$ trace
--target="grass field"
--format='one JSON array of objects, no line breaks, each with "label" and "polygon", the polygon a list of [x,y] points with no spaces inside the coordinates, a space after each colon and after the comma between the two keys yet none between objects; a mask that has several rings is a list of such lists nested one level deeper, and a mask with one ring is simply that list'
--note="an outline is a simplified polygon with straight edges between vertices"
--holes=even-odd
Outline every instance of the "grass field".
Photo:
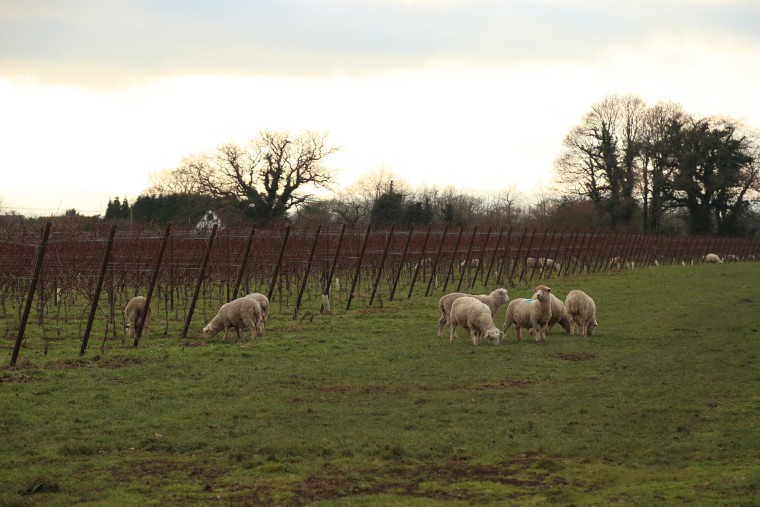
[{"label": "grass field", "polygon": [[[274,505],[608,505],[760,505],[760,263],[738,263],[719,266],[674,266],[555,279],[548,283],[561,298],[571,289],[582,288],[597,300],[599,327],[593,338],[570,337],[555,330],[546,344],[514,340],[514,329],[500,345],[471,346],[461,328],[454,344],[436,336],[438,295],[366,307],[366,299],[357,298],[351,311],[325,316],[307,308],[300,320],[292,321],[292,310],[276,308],[265,335],[255,343],[201,339],[197,324],[188,339],[179,338],[182,322],[172,323],[170,336],[163,337],[158,322],[138,348],[93,344],[82,358],[75,328],[70,338],[47,343],[30,335],[16,369],[7,369],[14,341],[3,339],[0,386],[0,505]],[[511,298],[530,296],[527,287],[508,287]],[[501,327],[506,309],[502,306],[495,321]],[[304,306],[320,307],[310,299]]]}]

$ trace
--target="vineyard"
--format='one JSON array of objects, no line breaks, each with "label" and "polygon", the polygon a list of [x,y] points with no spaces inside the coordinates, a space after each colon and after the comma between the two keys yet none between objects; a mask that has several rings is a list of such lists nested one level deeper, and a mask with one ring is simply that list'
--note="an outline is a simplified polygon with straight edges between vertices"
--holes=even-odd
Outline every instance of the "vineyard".
[{"label": "vineyard", "polygon": [[21,341],[28,320],[36,323],[48,339],[62,338],[60,325],[46,326],[49,320],[71,319],[68,308],[89,307],[77,319],[83,355],[93,326],[106,335],[121,336],[124,304],[135,294],[147,294],[154,312],[164,317],[167,328],[170,321],[184,323],[182,335],[199,333],[199,327],[189,328],[197,305],[202,304],[202,318],[210,318],[219,304],[253,291],[267,294],[275,307],[296,320],[309,312],[351,310],[352,304],[375,305],[387,300],[439,295],[453,291],[466,291],[478,283],[487,287],[512,287],[576,273],[684,263],[699,263],[711,252],[728,259],[751,260],[760,256],[760,240],[715,237],[651,236],[595,231],[562,232],[495,225],[484,230],[476,228],[415,226],[403,228],[365,226],[351,229],[341,225],[302,230],[294,227],[198,229],[143,227],[120,230],[106,222],[92,232],[50,223],[42,230],[19,222],[0,226],[0,300],[5,324],[4,337]]}]

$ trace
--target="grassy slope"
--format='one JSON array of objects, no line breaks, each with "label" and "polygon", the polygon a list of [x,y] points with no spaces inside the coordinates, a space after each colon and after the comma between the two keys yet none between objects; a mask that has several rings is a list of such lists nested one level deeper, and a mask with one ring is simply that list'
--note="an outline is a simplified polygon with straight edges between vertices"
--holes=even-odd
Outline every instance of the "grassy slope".
[{"label": "grassy slope", "polygon": [[[265,336],[256,345],[166,338],[146,340],[139,349],[114,347],[99,353],[96,345],[80,360],[78,339],[53,343],[47,355],[33,338],[21,353],[20,368],[0,375],[0,505],[89,503],[94,505],[205,504],[217,499],[239,503],[321,503],[432,504],[439,503],[588,504],[623,503],[644,505],[685,504],[753,505],[760,501],[760,381],[758,324],[760,264],[658,268],[553,280],[549,283],[561,298],[572,288],[583,288],[597,300],[600,327],[594,337],[580,338],[554,333],[546,344],[509,341],[498,346],[470,346],[462,332],[454,345],[437,336],[437,296],[368,307],[359,299],[351,311],[293,321],[288,310],[275,315]],[[4,339],[1,346],[7,364],[13,343]],[[530,295],[524,288],[509,288],[512,298]],[[497,325],[503,324],[504,307],[497,313]]]}]

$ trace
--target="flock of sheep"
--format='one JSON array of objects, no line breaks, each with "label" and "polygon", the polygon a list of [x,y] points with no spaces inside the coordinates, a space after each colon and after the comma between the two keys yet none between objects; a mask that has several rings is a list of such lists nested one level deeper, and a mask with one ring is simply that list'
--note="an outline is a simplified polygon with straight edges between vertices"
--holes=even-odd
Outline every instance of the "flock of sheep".
[{"label": "flock of sheep", "polygon": [[[478,345],[482,336],[494,345],[498,345],[502,332],[505,336],[508,330],[514,323],[517,339],[522,340],[522,328],[527,328],[537,341],[546,341],[546,335],[555,324],[560,324],[567,333],[574,334],[576,327],[581,336],[592,335],[598,324],[596,317],[596,308],[593,299],[581,290],[571,290],[564,302],[552,294],[551,288],[540,284],[533,291],[532,298],[518,298],[510,301],[506,289],[499,288],[487,295],[472,295],[458,292],[447,294],[439,299],[439,308],[441,315],[438,324],[438,337],[443,335],[446,324],[449,324],[449,341],[453,343],[458,325],[468,331],[473,345]],[[509,300],[504,323],[501,329],[496,326],[493,319],[499,307]]]},{"label": "flock of sheep", "polygon": [[[566,332],[574,336],[576,328],[580,336],[591,336],[598,325],[594,300],[581,290],[573,290],[568,293],[564,302],[553,294],[551,288],[539,284],[533,291],[531,298],[518,298],[510,301],[506,289],[499,288],[487,295],[474,295],[457,292],[448,294],[440,298],[438,307],[441,313],[438,324],[438,337],[443,336],[445,326],[449,324],[449,341],[453,343],[458,325],[468,331],[473,345],[478,345],[482,337],[497,346],[503,333],[505,337],[508,330],[514,324],[517,339],[522,340],[522,328],[527,328],[537,341],[546,341],[546,335],[556,323]],[[263,333],[269,317],[269,301],[266,295],[254,293],[222,305],[216,315],[203,329],[204,337],[211,338],[224,329],[223,341],[227,339],[229,328],[234,328],[240,340],[240,329],[248,328],[254,341],[258,333]],[[134,338],[140,320],[144,319],[143,334],[147,338],[150,319],[150,308],[145,311],[146,297],[136,296],[129,301],[125,308],[126,329],[130,338]],[[499,307],[508,302],[506,317],[501,329],[496,326],[493,319]],[[711,253],[704,257],[705,263],[722,264],[723,260],[718,255]],[[553,269],[560,265],[544,261],[539,268]]]},{"label": "flock of sheep", "polygon": [[[439,299],[440,314],[438,336],[442,336],[446,325],[450,326],[449,341],[453,342],[458,325],[469,332],[472,344],[478,345],[482,336],[492,344],[497,345],[502,335],[514,324],[518,341],[522,339],[521,328],[527,328],[537,341],[543,341],[553,325],[558,324],[568,333],[574,334],[576,325],[581,336],[592,335],[597,326],[595,302],[581,290],[572,290],[563,302],[551,293],[551,289],[543,284],[534,289],[532,298],[519,298],[510,301],[506,289],[499,288],[487,295],[472,295],[458,292],[447,294]],[[223,330],[225,341],[230,329],[234,327],[239,341],[241,328],[250,329],[252,341],[259,334],[263,333],[269,318],[269,300],[264,294],[253,293],[222,305],[216,315],[203,329],[205,338],[212,338]],[[143,320],[143,335],[147,338],[150,320],[150,309],[145,307],[146,297],[134,296],[125,307],[126,329],[130,338],[134,339],[141,320]],[[499,307],[508,302],[506,317],[502,330],[496,327],[493,318]]]}]

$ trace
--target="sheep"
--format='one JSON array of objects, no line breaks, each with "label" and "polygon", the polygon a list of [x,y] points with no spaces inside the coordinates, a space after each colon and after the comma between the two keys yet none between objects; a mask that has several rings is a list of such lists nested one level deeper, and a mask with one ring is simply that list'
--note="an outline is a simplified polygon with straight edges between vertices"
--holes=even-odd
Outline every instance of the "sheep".
[{"label": "sheep", "polygon": [[722,264],[723,262],[718,255],[713,253],[710,253],[706,255],[704,259],[706,263],[715,264]]},{"label": "sheep", "polygon": [[449,315],[453,302],[457,299],[464,296],[471,296],[486,304],[489,308],[493,317],[500,306],[509,300],[507,290],[503,288],[499,288],[486,295],[473,295],[457,292],[447,294],[440,298],[439,303],[439,308],[441,312],[441,316],[439,320],[438,337],[443,336],[444,328],[449,321]]},{"label": "sheep", "polygon": [[571,290],[568,294],[565,300],[565,307],[571,320],[571,329],[570,334],[574,336],[575,325],[577,325],[580,336],[592,336],[598,325],[596,318],[596,309],[594,300],[581,290]]},{"label": "sheep", "polygon": [[517,339],[522,340],[521,327],[532,328],[534,336],[536,341],[546,341],[546,332],[552,315],[550,294],[551,296],[551,288],[540,284],[534,291],[533,297],[530,299],[521,298],[513,300],[509,303],[504,324],[502,329],[506,337],[509,328],[514,322]]},{"label": "sheep", "polygon": [[724,262],[738,262],[742,259],[740,257],[734,254],[726,254],[724,258]]},{"label": "sheep", "polygon": [[469,264],[466,259],[461,261],[459,265],[461,271],[465,269],[469,266],[473,268],[477,268],[479,265],[479,258],[469,259]]},{"label": "sheep", "polygon": [[[547,334],[551,334],[552,327],[556,324],[560,324],[560,325],[568,335],[571,331],[572,322],[566,310],[564,302],[553,294],[550,294],[551,308],[551,317],[548,323]],[[528,331],[532,335],[534,334],[533,327]]]},{"label": "sheep", "polygon": [[550,258],[545,258],[543,261],[542,271],[544,267],[545,268],[548,268],[550,272],[555,269],[558,273],[561,271],[561,267],[560,263]]},{"label": "sheep", "polygon": [[263,294],[259,293],[251,293],[244,297],[252,298],[256,300],[259,304],[261,309],[261,314],[262,326],[261,331],[263,332],[264,328],[268,322],[269,312],[269,300],[267,296]]},{"label": "sheep", "polygon": [[453,344],[457,326],[460,325],[469,331],[471,341],[473,345],[478,345],[482,336],[485,336],[488,341],[494,345],[498,345],[501,333],[494,323],[489,306],[472,296],[462,296],[453,301],[449,315],[450,325],[450,331],[449,342]]},{"label": "sheep", "polygon": [[564,302],[550,292],[551,312],[551,316],[548,323],[548,332],[551,332],[551,328],[556,324],[558,324],[563,328],[566,333],[570,334],[572,323],[570,317],[565,307]]},{"label": "sheep", "polygon": [[555,269],[558,273],[561,271],[561,267],[560,263],[555,261],[554,259],[541,257],[540,258],[526,257],[526,269],[530,270],[534,268],[534,265],[538,270],[541,277],[547,268],[551,273]]},{"label": "sheep", "polygon": [[203,329],[204,337],[211,338],[217,334],[223,329],[224,333],[223,340],[226,340],[229,328],[235,328],[239,341],[240,337],[240,329],[246,327],[251,330],[251,334],[252,340],[255,340],[257,331],[263,331],[262,314],[261,306],[256,299],[246,296],[232,301],[221,306],[217,314]]},{"label": "sheep", "polygon": [[141,336],[148,339],[148,334],[151,312],[149,306],[145,312],[146,304],[146,298],[143,296],[135,296],[126,304],[124,311],[126,323],[125,328],[130,339],[135,339],[140,320],[144,319]]}]

